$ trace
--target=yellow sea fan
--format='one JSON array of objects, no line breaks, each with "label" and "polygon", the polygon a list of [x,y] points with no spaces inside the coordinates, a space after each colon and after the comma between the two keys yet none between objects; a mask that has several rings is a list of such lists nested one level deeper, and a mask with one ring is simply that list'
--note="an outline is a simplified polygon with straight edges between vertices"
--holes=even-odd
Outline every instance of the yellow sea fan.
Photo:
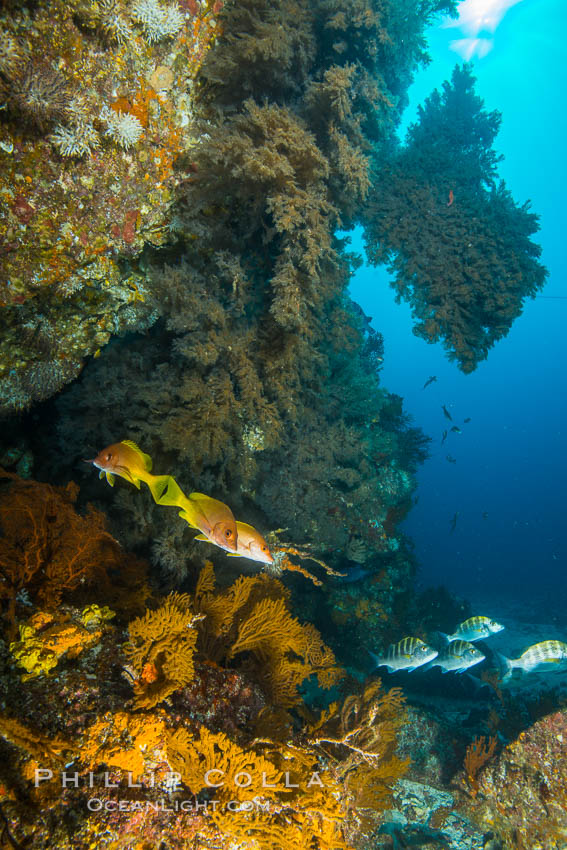
[{"label": "yellow sea fan", "polygon": [[330,687],[342,676],[342,670],[338,667],[333,653],[323,642],[318,630],[310,624],[302,625],[289,611],[290,592],[280,581],[269,576],[241,576],[225,591],[214,593],[215,583],[213,566],[208,562],[201,572],[197,585],[194,608],[206,616],[203,624],[201,646],[209,657],[221,662],[244,652],[252,653],[257,667],[257,675],[274,704],[284,707],[290,707],[300,702],[298,687],[304,679],[316,672],[322,687]]},{"label": "yellow sea fan", "polygon": [[267,687],[274,703],[288,708],[300,701],[297,689],[301,682],[313,673],[317,674],[320,684],[324,687],[331,687],[342,675],[342,670],[338,667],[333,653],[323,642],[317,629],[310,624],[302,625],[287,609],[286,600],[265,598],[256,604],[249,615],[240,625],[236,639],[229,651],[229,657],[234,657],[238,652],[249,651],[256,655],[261,664],[260,675]]},{"label": "yellow sea fan", "polygon": [[58,737],[49,737],[25,725],[16,719],[0,713],[0,736],[17,748],[28,754],[41,765],[62,765],[65,759],[62,754],[65,751],[72,751],[72,744]]},{"label": "yellow sea fan", "polygon": [[[139,677],[134,684],[135,704],[139,707],[150,708],[156,705],[174,691],[190,682],[194,674],[194,664],[193,659],[198,635],[195,626],[199,618],[191,609],[192,600],[188,594],[172,593],[165,601],[160,608],[154,611],[149,611],[129,624],[129,641],[124,648],[125,653]],[[143,671],[150,669],[154,671],[151,677],[143,676]]]},{"label": "yellow sea fan", "polygon": [[277,650],[277,655],[289,649],[304,649],[304,639],[301,626],[297,620],[290,615],[283,599],[264,599],[257,604],[248,618],[242,624],[239,629],[237,639],[231,648],[229,658],[244,650],[252,650],[266,657]]},{"label": "yellow sea fan", "polygon": [[195,794],[208,786],[215,785],[215,794],[219,800],[249,800],[255,797],[276,800],[278,794],[285,793],[285,788],[282,782],[282,773],[268,760],[253,750],[244,750],[234,743],[223,733],[212,733],[205,726],[201,726],[198,739],[193,737],[183,728],[169,734],[167,741],[168,761],[174,771],[179,772],[185,785]]}]

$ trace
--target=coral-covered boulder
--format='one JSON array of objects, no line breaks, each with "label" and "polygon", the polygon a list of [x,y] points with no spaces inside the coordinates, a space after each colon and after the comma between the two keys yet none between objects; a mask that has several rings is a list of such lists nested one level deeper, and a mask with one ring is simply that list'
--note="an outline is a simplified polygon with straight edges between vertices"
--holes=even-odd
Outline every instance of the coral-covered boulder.
[{"label": "coral-covered boulder", "polygon": [[502,750],[498,758],[483,770],[478,778],[478,792],[471,810],[471,816],[484,828],[498,833],[506,848],[519,850],[559,850],[567,845],[567,710],[564,709],[541,719]]}]

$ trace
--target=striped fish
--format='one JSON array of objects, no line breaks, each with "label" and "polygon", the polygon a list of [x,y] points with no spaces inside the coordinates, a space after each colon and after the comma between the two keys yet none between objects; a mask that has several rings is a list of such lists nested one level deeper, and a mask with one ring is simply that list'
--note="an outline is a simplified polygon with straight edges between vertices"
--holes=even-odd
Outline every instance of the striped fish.
[{"label": "striped fish", "polygon": [[378,656],[373,653],[370,653],[375,661],[376,667],[382,666],[386,666],[389,672],[394,672],[400,670],[404,670],[412,671],[437,657],[438,653],[436,650],[424,643],[421,639],[413,637],[405,637],[397,643],[390,645],[384,656]]},{"label": "striped fish", "polygon": [[567,670],[567,643],[552,638],[535,644],[527,648],[518,659],[510,659],[498,654],[504,669],[503,679],[509,677],[514,669],[518,669],[525,673],[540,672],[559,672]]},{"label": "striped fish", "polygon": [[483,616],[473,616],[462,623],[458,626],[453,634],[449,635],[439,632],[448,642],[459,640],[471,642],[484,639],[503,630],[503,626],[490,618]]},{"label": "striped fish", "polygon": [[462,640],[456,640],[450,643],[445,653],[432,661],[428,666],[432,667],[439,666],[443,673],[450,672],[461,673],[473,666],[481,662],[485,659],[485,655],[470,642]]}]

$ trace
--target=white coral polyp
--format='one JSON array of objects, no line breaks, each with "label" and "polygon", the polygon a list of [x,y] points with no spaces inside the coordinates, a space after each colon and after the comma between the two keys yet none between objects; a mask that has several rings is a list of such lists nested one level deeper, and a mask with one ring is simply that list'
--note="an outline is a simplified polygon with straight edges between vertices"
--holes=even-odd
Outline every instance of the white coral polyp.
[{"label": "white coral polyp", "polygon": [[128,113],[106,110],[101,116],[102,120],[106,123],[107,127],[105,135],[111,138],[122,147],[127,150],[136,145],[143,133],[143,127],[139,120],[134,116]]},{"label": "white coral polyp", "polygon": [[175,36],[184,24],[184,18],[176,4],[161,5],[155,0],[137,0],[132,9],[132,16],[142,27],[148,42],[153,43]]},{"label": "white coral polyp", "polygon": [[99,140],[97,131],[90,122],[83,121],[79,121],[69,126],[61,125],[57,125],[54,131],[49,138],[51,142],[58,151],[60,155],[67,157],[81,157],[90,153],[94,149],[99,148]]}]

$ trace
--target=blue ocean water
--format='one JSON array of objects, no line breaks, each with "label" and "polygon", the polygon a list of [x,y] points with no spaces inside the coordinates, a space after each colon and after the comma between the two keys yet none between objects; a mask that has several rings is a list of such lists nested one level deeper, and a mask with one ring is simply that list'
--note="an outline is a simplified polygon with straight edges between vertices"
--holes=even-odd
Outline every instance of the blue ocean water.
[{"label": "blue ocean water", "polygon": [[[567,456],[565,449],[567,398],[565,331],[567,320],[565,218],[567,113],[562,106],[567,85],[567,67],[563,59],[567,14],[565,0],[521,0],[512,6],[505,0],[499,4],[505,14],[494,32],[486,32],[492,48],[485,57],[472,56],[477,91],[488,110],[499,109],[503,114],[502,127],[494,147],[505,156],[498,169],[518,203],[532,201],[532,210],[541,216],[541,231],[534,237],[543,247],[542,260],[550,272],[543,294],[525,303],[524,312],[504,341],[498,343],[473,374],[464,375],[446,359],[441,345],[431,345],[413,336],[410,309],[406,304],[397,304],[385,270],[363,266],[354,277],[350,292],[385,339],[384,386],[404,397],[405,408],[432,439],[431,456],[419,470],[418,502],[405,521],[404,530],[414,540],[421,585],[443,584],[451,590],[499,608],[517,602],[557,620],[567,619],[567,543],[564,535],[566,506]],[[467,34],[439,24],[428,33],[431,64],[418,74],[412,88],[404,125],[415,119],[417,106],[450,75],[455,63],[462,60],[450,45]],[[444,403],[463,434],[450,434],[442,446],[442,431],[451,424],[442,413]],[[352,233],[352,249],[363,252],[361,232]],[[427,377],[437,375],[437,381],[423,390]],[[450,531],[454,513],[458,513],[455,529]]]}]

